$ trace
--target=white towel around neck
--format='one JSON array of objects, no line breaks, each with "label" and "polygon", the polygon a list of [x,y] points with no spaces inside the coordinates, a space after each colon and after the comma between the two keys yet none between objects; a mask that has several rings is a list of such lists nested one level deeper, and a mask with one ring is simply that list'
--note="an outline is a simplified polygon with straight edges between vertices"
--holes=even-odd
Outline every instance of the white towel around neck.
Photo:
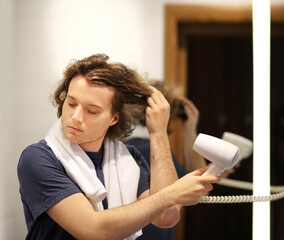
[{"label": "white towel around neck", "polygon": [[[91,203],[95,211],[103,211],[103,206],[102,201],[107,195],[108,203],[108,208],[112,208],[128,204],[137,201],[137,192],[140,175],[140,169],[136,162],[125,146],[121,141],[114,141],[107,138],[104,141],[104,156],[102,166],[104,176],[105,188],[102,182],[97,178],[95,166],[89,157],[79,145],[71,142],[65,138],[62,129],[61,119],[60,117],[49,131],[45,139],[47,143],[64,167],[68,176],[79,186]],[[127,240],[134,240],[142,234],[141,230],[127,238]]]}]

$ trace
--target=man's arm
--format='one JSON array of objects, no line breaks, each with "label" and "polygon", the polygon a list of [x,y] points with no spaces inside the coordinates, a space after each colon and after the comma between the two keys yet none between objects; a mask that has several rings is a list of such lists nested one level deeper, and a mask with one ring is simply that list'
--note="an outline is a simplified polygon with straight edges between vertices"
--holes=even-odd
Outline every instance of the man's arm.
[{"label": "man's arm", "polygon": [[212,184],[218,181],[216,177],[212,176],[200,176],[206,169],[193,172],[176,181],[175,183],[164,188],[158,192],[151,195],[131,204],[124,206],[99,212],[95,212],[87,198],[81,193],[74,194],[67,197],[58,202],[46,211],[48,215],[63,228],[77,239],[108,240],[123,239],[131,235],[144,227],[166,211],[174,207],[181,205],[185,206],[189,205],[193,205],[199,202],[201,196],[206,192],[212,190]]},{"label": "man's arm", "polygon": [[[149,194],[155,193],[167,186],[175,182],[178,178],[173,162],[170,147],[167,131],[168,122],[170,114],[170,108],[169,104],[163,95],[155,88],[151,87],[153,94],[148,98],[148,102],[149,106],[146,110],[146,124],[149,132],[150,138],[150,165],[151,173],[150,190]],[[179,208],[172,208],[167,211],[152,223],[160,227],[167,227],[168,223],[172,223],[169,225],[174,225],[178,222],[179,218]]]}]

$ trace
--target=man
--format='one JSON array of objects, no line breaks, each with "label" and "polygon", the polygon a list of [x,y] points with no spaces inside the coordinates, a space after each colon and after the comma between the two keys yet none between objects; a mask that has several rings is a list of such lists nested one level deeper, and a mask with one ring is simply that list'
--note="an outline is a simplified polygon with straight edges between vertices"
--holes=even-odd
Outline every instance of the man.
[{"label": "man", "polygon": [[[54,100],[58,108],[58,115],[59,119],[49,132],[45,139],[26,148],[21,155],[18,166],[18,174],[20,185],[20,191],[23,204],[28,231],[27,239],[135,239],[142,233],[138,231],[151,222],[159,227],[172,227],[178,222],[180,206],[196,204],[205,192],[212,190],[212,184],[217,182],[219,178],[212,176],[208,177],[200,176],[206,169],[198,170],[178,180],[171,156],[167,134],[167,125],[169,117],[169,104],[159,91],[144,84],[140,76],[134,71],[121,64],[113,63],[108,63],[108,56],[97,54],[72,63],[66,69],[63,80],[58,87],[54,95]],[[151,141],[151,178],[149,184],[149,172],[147,163],[138,151],[121,143],[118,139],[126,137],[131,133],[132,115],[138,109],[145,109],[146,122]]]}]

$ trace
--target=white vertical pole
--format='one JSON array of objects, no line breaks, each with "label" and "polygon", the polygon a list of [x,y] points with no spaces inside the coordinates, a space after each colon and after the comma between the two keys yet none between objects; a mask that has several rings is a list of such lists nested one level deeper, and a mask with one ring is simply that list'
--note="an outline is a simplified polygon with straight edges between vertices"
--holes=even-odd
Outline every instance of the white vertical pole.
[{"label": "white vertical pole", "polygon": [[[252,0],[253,12],[253,85],[253,140],[254,146],[253,169],[253,195],[269,195],[270,177],[270,0]],[[270,239],[270,202],[255,202],[253,205],[253,240],[265,240]]]}]

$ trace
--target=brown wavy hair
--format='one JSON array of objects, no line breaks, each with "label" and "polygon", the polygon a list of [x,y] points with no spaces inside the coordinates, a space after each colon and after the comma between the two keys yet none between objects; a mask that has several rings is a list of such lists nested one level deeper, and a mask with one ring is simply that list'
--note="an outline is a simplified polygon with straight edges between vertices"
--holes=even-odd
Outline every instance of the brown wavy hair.
[{"label": "brown wavy hair", "polygon": [[145,80],[134,70],[120,63],[108,63],[109,57],[104,54],[95,54],[81,60],[72,60],[64,72],[63,78],[60,82],[56,90],[53,95],[53,103],[57,108],[57,116],[61,118],[63,104],[67,95],[69,86],[72,79],[77,76],[80,75],[84,77],[92,84],[100,84],[114,87],[115,93],[112,102],[112,113],[119,113],[119,121],[114,125],[110,127],[106,135],[108,137],[112,139],[119,139],[130,136],[133,130],[134,121],[136,121],[137,117],[145,115],[145,110],[148,105],[147,102],[147,98],[151,95],[152,91],[145,82]]}]

